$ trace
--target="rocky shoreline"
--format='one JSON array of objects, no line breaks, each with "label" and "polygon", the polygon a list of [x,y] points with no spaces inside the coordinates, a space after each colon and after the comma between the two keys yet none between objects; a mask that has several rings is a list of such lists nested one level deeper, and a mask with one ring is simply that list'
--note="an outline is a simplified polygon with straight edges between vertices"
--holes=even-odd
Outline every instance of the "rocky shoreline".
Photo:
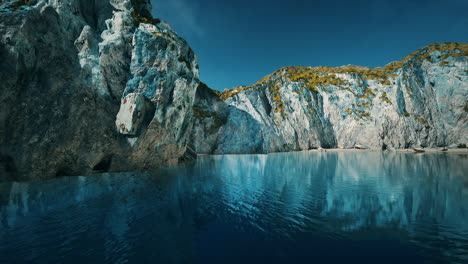
[{"label": "rocky shoreline", "polygon": [[299,153],[314,153],[335,152],[356,153],[379,152],[401,153],[416,154],[432,154],[436,153],[441,154],[468,154],[468,148],[463,149],[455,148],[451,149],[443,150],[443,148],[430,148],[424,149],[424,152],[418,152],[413,149],[402,149],[392,150],[370,149],[345,149],[333,148],[331,149],[316,149],[296,151],[286,152],[274,152],[263,154],[198,154],[198,156],[223,155],[264,155],[275,154],[296,152]]},{"label": "rocky shoreline", "polygon": [[39,0],[7,0],[0,3],[0,105],[0,182],[48,179],[61,176],[86,175],[98,172],[140,171],[175,165],[196,158],[196,154],[262,154],[280,152],[305,151],[312,149],[350,149],[359,146],[381,150],[406,149],[424,149],[426,153],[439,146],[464,145],[468,142],[468,43],[435,43],[420,49],[401,60],[376,68],[349,65],[335,68],[291,66],[281,68],[252,85],[235,87],[221,92],[212,90],[200,81],[198,57],[188,44],[165,22],[151,16],[150,0],[79,0],[61,1]]},{"label": "rocky shoreline", "polygon": [[413,149],[400,149],[392,150],[370,149],[320,149],[301,151],[304,152],[388,152],[409,153],[436,153],[457,154],[468,154],[468,149],[459,149],[457,148],[444,150],[444,148],[425,148],[423,152],[419,152]]},{"label": "rocky shoreline", "polygon": [[283,67],[250,86],[242,86],[219,93],[204,87],[199,88],[195,102],[195,113],[194,132],[192,139],[198,153],[229,154],[283,152],[323,148],[338,148],[349,149],[359,145],[374,149],[401,149],[424,148],[468,144],[468,44],[460,43],[434,43],[418,50],[399,61],[377,68],[370,68],[351,65],[333,68],[329,67]]}]

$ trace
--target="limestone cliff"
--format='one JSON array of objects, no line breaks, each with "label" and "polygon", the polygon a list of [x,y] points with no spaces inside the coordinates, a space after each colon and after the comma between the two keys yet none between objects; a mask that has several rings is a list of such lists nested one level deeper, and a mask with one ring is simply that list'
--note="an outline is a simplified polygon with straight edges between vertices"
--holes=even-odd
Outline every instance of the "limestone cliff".
[{"label": "limestone cliff", "polygon": [[448,146],[468,143],[468,44],[446,43],[429,45],[401,60],[376,69],[356,66],[330,67],[284,67],[251,86],[241,86],[221,93],[210,89],[199,81],[198,58],[186,42],[175,33],[167,23],[151,16],[149,0],[8,0],[0,2],[0,181],[42,179],[65,175],[85,175],[93,172],[143,170],[176,164],[182,160],[195,158],[190,144],[199,153],[263,153],[324,148],[352,148],[357,146],[378,149]]},{"label": "limestone cliff", "polygon": [[2,1],[0,5],[0,120],[0,181],[10,180],[42,179],[64,175],[84,175],[96,171],[113,171],[140,170],[176,164],[184,155],[192,122],[192,103],[198,83],[198,59],[185,41],[178,36],[165,22],[151,17],[149,0],[73,0],[65,1],[43,0]]},{"label": "limestone cliff", "polygon": [[197,96],[195,110],[196,115],[193,139],[197,153],[267,153],[272,152],[305,150],[317,148],[353,148],[357,146],[375,149],[400,149],[414,147],[435,147],[464,144],[468,143],[468,44],[448,43],[428,45],[401,60],[376,69],[357,66],[345,66],[336,68],[324,67],[284,67],[267,76],[254,85],[246,87],[237,87],[219,94],[205,92],[203,97]]}]

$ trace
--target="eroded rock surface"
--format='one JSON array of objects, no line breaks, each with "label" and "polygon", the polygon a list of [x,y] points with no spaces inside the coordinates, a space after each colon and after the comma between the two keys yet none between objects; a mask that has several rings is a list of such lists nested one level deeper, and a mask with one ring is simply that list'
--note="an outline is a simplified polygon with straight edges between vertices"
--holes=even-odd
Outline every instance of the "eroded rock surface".
[{"label": "eroded rock surface", "polygon": [[116,119],[116,125],[119,133],[125,135],[137,136],[141,130],[145,128],[145,121],[149,121],[153,118],[154,114],[154,106],[140,93],[128,93],[122,100],[120,109]]},{"label": "eroded rock surface", "polygon": [[[336,68],[324,67],[286,67],[280,69],[251,86],[245,87],[237,87],[219,94],[211,93],[208,99],[201,100],[197,97],[195,129],[193,140],[198,153],[265,153],[283,151],[295,151],[319,148],[347,148],[400,149],[416,147],[456,146],[468,143],[468,44],[450,43],[442,43],[430,45],[411,54],[401,61],[391,63],[381,68],[372,69],[358,66],[345,66]],[[217,106],[220,112],[210,106],[214,104],[219,105],[223,99],[225,105]],[[218,122],[220,114],[225,123]]]},{"label": "eroded rock surface", "polygon": [[149,0],[73,0],[65,1],[43,0],[7,0],[0,5],[0,181],[43,179],[65,175],[85,175],[97,171],[118,171],[141,170],[174,165],[182,160],[193,159],[196,153],[263,153],[328,148],[392,149],[464,145],[468,143],[468,45],[453,43],[433,44],[419,50],[400,61],[375,69],[356,66],[330,67],[284,67],[251,86],[242,86],[220,93],[199,82],[198,58],[186,42],[175,33],[168,24],[151,16]]},{"label": "eroded rock surface", "polygon": [[[0,5],[0,105],[0,181],[42,179],[64,175],[84,175],[96,171],[115,171],[140,170],[176,164],[185,152],[191,125],[192,103],[198,82],[198,65],[197,58],[186,42],[182,39],[164,22],[151,17],[149,0],[76,0],[64,1],[38,0],[20,1],[3,1]],[[129,116],[131,130],[123,132],[116,120],[120,104],[133,93],[137,99],[134,103],[140,107]],[[117,121],[125,118],[120,114]]]}]

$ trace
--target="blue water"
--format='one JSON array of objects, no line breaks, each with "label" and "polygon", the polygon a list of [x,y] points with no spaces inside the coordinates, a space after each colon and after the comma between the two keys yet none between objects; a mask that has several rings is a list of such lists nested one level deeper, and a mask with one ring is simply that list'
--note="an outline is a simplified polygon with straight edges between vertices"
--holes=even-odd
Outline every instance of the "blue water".
[{"label": "blue water", "polygon": [[102,174],[88,177],[68,177],[42,182],[0,184],[0,263],[260,263],[468,263],[468,156],[451,154],[355,153],[296,153],[261,155],[203,156],[194,164],[143,173]]}]

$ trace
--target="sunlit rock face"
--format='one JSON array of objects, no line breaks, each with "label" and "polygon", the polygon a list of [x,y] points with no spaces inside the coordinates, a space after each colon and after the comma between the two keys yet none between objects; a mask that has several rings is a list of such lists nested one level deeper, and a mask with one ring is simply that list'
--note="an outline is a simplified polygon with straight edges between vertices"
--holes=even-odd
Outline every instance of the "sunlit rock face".
[{"label": "sunlit rock face", "polygon": [[256,153],[262,150],[257,148],[261,143],[259,134],[263,125],[253,118],[249,113],[227,104],[219,97],[219,92],[212,90],[202,83],[198,88],[193,109],[194,115],[194,125],[192,135],[192,140],[198,153],[234,153],[239,154]]},{"label": "sunlit rock face", "polygon": [[[102,1],[82,0],[60,1],[33,0],[29,1],[3,1],[0,5],[0,89],[0,105],[0,181],[15,180],[40,179],[63,175],[85,175],[96,169],[102,171],[138,170],[175,164],[184,153],[191,124],[191,106],[198,83],[198,59],[185,41],[179,37],[165,22],[152,18],[150,14],[151,6],[148,0],[108,0]],[[144,113],[150,115],[148,122],[137,121],[138,111],[133,113],[129,122],[135,121],[133,132],[123,130],[116,123],[120,105],[129,94],[137,94],[140,99],[145,102]]]},{"label": "sunlit rock face", "polygon": [[147,101],[145,97],[140,93],[131,93],[122,98],[121,106],[116,119],[116,125],[118,130],[120,134],[127,135],[131,135],[135,136],[144,126],[145,119],[150,119],[151,120],[154,114],[154,110],[151,103]]},{"label": "sunlit rock face", "polygon": [[[125,96],[136,93],[141,95],[152,103],[153,118],[147,127],[138,136],[135,144],[135,137],[128,142],[134,144],[132,154],[127,158],[132,164],[132,169],[147,169],[161,166],[176,165],[181,157],[185,154],[192,125],[192,108],[197,86],[199,85],[198,58],[186,42],[181,38],[164,22],[160,22],[155,25],[151,24],[140,24],[133,37],[133,48],[130,69],[131,76],[124,91]],[[121,103],[121,110],[126,106]],[[118,170],[126,170],[125,166]]]},{"label": "sunlit rock face", "polygon": [[[212,102],[197,102],[204,114],[198,116],[195,122],[194,144],[199,153],[264,153],[282,151],[305,150],[317,148],[353,148],[358,146],[375,149],[400,149],[414,147],[433,147],[466,144],[468,139],[468,44],[444,43],[430,45],[415,52],[404,59],[376,69],[356,66],[345,66],[337,68],[321,67],[286,67],[280,69],[251,86],[234,88],[212,97],[211,101],[224,100],[229,113],[225,116],[226,124],[207,128],[202,125],[215,121],[215,112],[208,107]],[[258,133],[252,134],[252,128]]]}]

